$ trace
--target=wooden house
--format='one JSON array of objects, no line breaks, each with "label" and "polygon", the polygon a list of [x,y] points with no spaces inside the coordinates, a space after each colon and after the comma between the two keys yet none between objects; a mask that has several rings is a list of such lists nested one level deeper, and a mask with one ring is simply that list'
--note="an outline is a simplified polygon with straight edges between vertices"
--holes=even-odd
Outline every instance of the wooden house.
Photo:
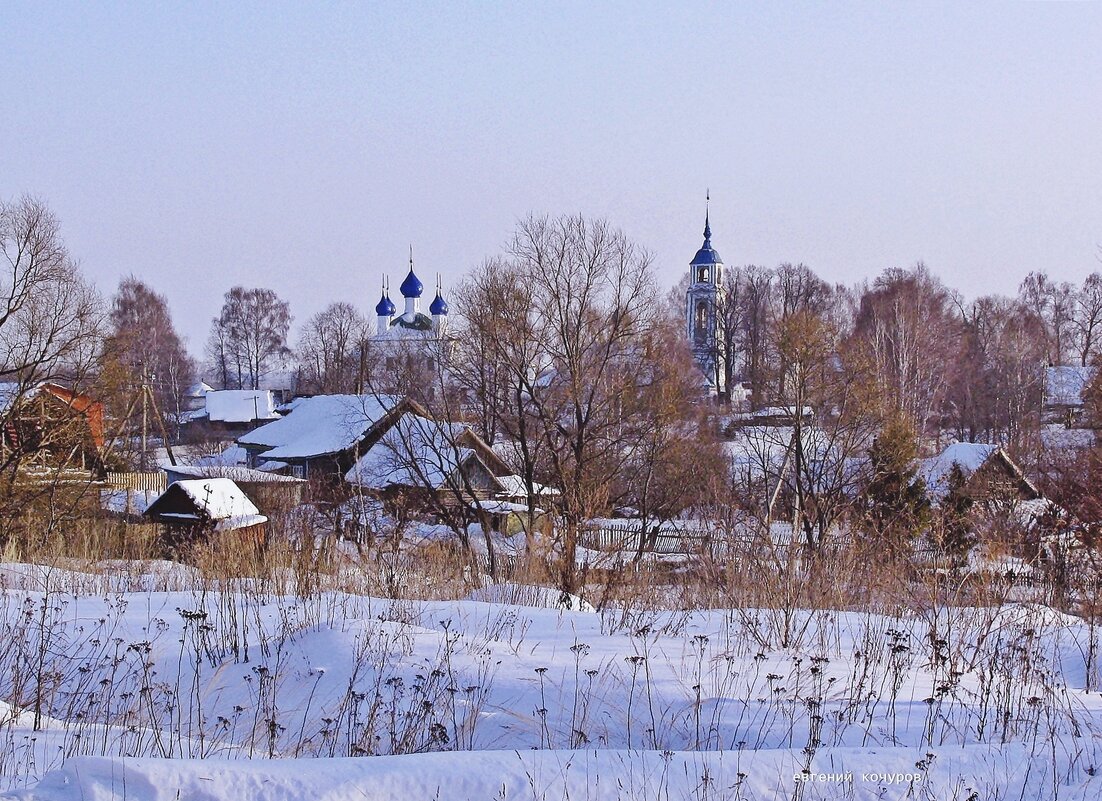
[{"label": "wooden house", "polygon": [[239,437],[236,442],[247,452],[247,467],[284,472],[296,478],[309,479],[315,478],[335,482],[355,463],[365,442],[399,416],[413,402],[389,395],[322,395],[298,399],[286,416],[262,426]]},{"label": "wooden house", "polygon": [[359,458],[343,477],[350,485],[380,493],[393,492],[425,492],[473,500],[504,496],[510,490],[500,479],[511,472],[493,450],[466,425],[436,422],[415,404],[403,407],[396,416],[386,421],[363,442]]},{"label": "wooden house", "polygon": [[11,383],[0,384],[0,459],[5,463],[16,462],[24,469],[42,471],[74,471],[99,476],[106,474],[101,455],[105,444],[103,404],[89,396],[51,381],[33,386]]},{"label": "wooden house", "polygon": [[954,466],[959,468],[964,479],[963,490],[975,500],[990,503],[998,502],[1005,503],[1029,502],[1043,500],[1043,495],[1034,483],[1026,476],[1021,468],[1002,447],[991,444],[958,442],[950,445],[936,456],[922,461],[918,472],[925,482],[928,495],[935,506],[946,497],[950,490],[950,479]]}]

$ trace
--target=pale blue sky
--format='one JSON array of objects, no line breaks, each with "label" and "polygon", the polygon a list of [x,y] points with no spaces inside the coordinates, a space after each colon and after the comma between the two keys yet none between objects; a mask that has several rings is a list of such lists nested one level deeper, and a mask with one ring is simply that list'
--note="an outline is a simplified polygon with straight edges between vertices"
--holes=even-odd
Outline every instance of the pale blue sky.
[{"label": "pale blue sky", "polygon": [[1033,268],[1076,281],[1095,269],[1102,235],[1102,4],[520,4],[86,4],[12,3],[0,7],[0,196],[37,193],[60,214],[69,246],[105,292],[131,271],[167,295],[178,323],[198,353],[223,292],[234,284],[271,286],[288,299],[299,322],[332,300],[352,300],[370,315],[383,271],[399,284],[411,242],[422,279],[429,285],[438,271],[449,284],[506,243],[517,219],[530,212],[604,215],[653,252],[662,283],[675,284],[700,242],[705,188],[711,188],[714,242],[728,264],[804,261],[830,280],[848,283],[921,260],[966,295],[1010,291]]}]

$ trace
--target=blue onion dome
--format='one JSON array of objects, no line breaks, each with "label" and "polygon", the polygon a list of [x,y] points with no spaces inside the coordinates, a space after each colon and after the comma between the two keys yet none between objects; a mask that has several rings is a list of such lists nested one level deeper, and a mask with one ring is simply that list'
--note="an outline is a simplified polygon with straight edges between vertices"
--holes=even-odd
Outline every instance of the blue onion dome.
[{"label": "blue onion dome", "polygon": [[718,252],[713,248],[710,240],[711,232],[707,213],[704,231],[704,241],[701,249],[699,249],[690,264],[690,266],[698,266],[718,264],[722,264],[722,259]]},{"label": "blue onion dome", "polygon": [[429,310],[433,316],[444,315],[448,315],[448,306],[438,290],[434,300],[431,304]]},{"label": "blue onion dome", "polygon": [[423,292],[423,284],[416,276],[411,265],[409,272],[399,288],[404,298],[420,298]]},{"label": "blue onion dome", "polygon": [[384,292],[375,308],[376,315],[390,317],[394,315],[396,311],[396,307],[388,295]]}]

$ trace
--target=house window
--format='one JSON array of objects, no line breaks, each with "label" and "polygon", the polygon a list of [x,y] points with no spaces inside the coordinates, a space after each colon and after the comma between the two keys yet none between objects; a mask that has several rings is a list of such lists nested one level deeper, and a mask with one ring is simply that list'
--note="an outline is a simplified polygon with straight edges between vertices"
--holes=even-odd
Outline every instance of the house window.
[{"label": "house window", "polygon": [[296,464],[291,466],[291,473],[292,477],[302,479],[306,478],[306,469],[305,465],[300,464]]}]

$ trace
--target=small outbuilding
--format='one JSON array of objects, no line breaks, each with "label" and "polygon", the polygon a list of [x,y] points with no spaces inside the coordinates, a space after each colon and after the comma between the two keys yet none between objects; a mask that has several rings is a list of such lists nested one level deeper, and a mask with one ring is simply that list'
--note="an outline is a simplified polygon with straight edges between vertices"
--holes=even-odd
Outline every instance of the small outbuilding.
[{"label": "small outbuilding", "polygon": [[918,471],[925,483],[931,502],[936,505],[942,501],[950,491],[950,477],[954,467],[959,468],[964,482],[964,489],[977,500],[988,501],[1021,502],[1042,500],[1043,496],[1037,486],[1026,476],[1021,468],[1002,447],[991,444],[958,442],[947,446],[939,455],[922,461]]},{"label": "small outbuilding", "polygon": [[179,465],[163,467],[168,483],[193,480],[218,478],[229,479],[257,506],[261,513],[269,517],[287,512],[306,501],[305,492],[308,483],[304,480],[276,473],[253,469],[240,465],[207,464],[203,465]]},{"label": "small outbuilding", "polygon": [[263,543],[267,519],[234,481],[226,477],[175,481],[147,508],[145,514],[149,519],[162,525],[166,545],[171,548],[188,543],[207,540],[213,535],[233,532],[236,538],[250,540],[258,544]]}]

